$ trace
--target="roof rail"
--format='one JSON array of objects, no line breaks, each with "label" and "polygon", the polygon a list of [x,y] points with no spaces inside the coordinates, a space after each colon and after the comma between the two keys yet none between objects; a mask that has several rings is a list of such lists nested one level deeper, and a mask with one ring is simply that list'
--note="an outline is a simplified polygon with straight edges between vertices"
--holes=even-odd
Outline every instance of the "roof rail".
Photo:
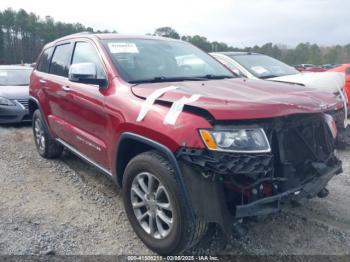
[{"label": "roof rail", "polygon": [[68,35],[62,37],[72,36],[79,35],[88,34],[92,34],[92,32],[87,31],[84,31],[80,32]]}]

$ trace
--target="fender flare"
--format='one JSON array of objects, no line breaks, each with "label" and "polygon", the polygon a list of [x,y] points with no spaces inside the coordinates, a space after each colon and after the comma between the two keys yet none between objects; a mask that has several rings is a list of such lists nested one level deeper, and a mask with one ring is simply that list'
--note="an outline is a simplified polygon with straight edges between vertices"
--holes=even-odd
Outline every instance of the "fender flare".
[{"label": "fender flare", "polygon": [[[155,141],[143,136],[130,132],[126,132],[121,134],[120,138],[117,144],[116,153],[116,164],[115,168],[118,170],[118,159],[120,155],[121,157],[122,152],[119,152],[120,145],[124,140],[129,139],[137,141],[145,144],[163,153],[170,162],[174,169],[175,173],[175,178],[185,199],[185,207],[189,210],[193,223],[195,223],[195,214],[191,202],[188,190],[185,183],[180,167],[176,158],[173,152],[167,147]],[[116,180],[118,180],[118,177],[124,174],[118,174],[118,171],[116,173]]]},{"label": "fender flare", "polygon": [[51,136],[52,136],[52,133],[49,127],[46,116],[45,117],[44,111],[43,111],[39,101],[38,100],[38,99],[32,96],[30,96],[29,99],[29,101],[34,102],[37,106],[41,113],[42,117],[44,121],[48,131]]}]

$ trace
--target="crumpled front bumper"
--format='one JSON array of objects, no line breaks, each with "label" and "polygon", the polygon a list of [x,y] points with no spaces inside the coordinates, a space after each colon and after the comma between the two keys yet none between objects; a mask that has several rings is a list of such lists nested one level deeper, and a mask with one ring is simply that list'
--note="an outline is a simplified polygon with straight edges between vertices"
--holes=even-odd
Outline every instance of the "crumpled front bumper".
[{"label": "crumpled front bumper", "polygon": [[272,213],[274,213],[280,210],[283,204],[292,203],[297,203],[301,204],[305,203],[309,199],[315,197],[321,190],[325,188],[330,180],[336,175],[342,173],[342,168],[340,164],[336,166],[327,169],[327,171],[320,175],[313,178],[305,184],[276,195],[258,200],[245,205],[240,205],[236,206],[235,218],[239,218],[266,215]]}]

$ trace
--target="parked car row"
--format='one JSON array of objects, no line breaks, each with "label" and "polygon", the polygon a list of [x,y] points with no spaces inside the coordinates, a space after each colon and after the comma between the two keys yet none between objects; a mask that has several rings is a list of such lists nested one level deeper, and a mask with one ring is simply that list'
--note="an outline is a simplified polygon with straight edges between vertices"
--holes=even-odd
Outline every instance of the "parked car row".
[{"label": "parked car row", "polygon": [[[344,101],[336,89],[341,93],[341,86],[336,82],[332,90],[310,88],[307,84],[280,79],[289,75],[299,75],[298,71],[270,58],[258,54],[242,53],[215,53],[211,56],[188,43],[178,40],[147,36],[128,36],[117,34],[76,34],[59,39],[45,46],[31,75],[30,85],[29,112],[33,120],[33,134],[38,153],[45,158],[59,158],[64,148],[71,151],[113,179],[122,189],[125,211],[135,232],[150,249],[162,255],[176,254],[193,246],[206,234],[209,224],[218,224],[226,234],[243,234],[245,220],[250,217],[257,217],[277,212],[286,204],[295,203],[301,204],[313,197],[325,198],[328,194],[327,184],[336,175],[342,173],[342,165],[335,153],[335,140],[337,136],[337,122],[344,121]],[[332,72],[322,79],[329,84],[340,75]],[[341,112],[341,120],[336,119]]]}]

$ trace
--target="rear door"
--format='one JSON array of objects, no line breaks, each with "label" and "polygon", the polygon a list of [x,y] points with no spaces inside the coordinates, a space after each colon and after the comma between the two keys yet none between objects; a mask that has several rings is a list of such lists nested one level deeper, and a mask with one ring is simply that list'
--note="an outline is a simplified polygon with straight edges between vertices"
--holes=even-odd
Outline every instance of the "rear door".
[{"label": "rear door", "polygon": [[52,131],[61,139],[66,140],[70,137],[70,133],[66,126],[67,122],[66,114],[71,110],[71,103],[69,97],[69,92],[67,92],[67,86],[69,85],[68,76],[68,72],[72,55],[73,47],[72,42],[58,44],[54,49],[49,68],[49,74],[41,79],[42,89],[48,102],[49,111],[48,116],[48,121]]},{"label": "rear door", "polygon": [[[66,142],[72,146],[85,156],[100,166],[108,170],[109,166],[106,143],[107,131],[107,116],[104,109],[104,99],[103,90],[98,86],[89,84],[85,84],[67,81],[65,90],[67,100],[69,105],[64,112],[63,118],[66,124],[67,131]],[[71,64],[84,63],[94,63],[97,68],[97,77],[101,79],[107,79],[105,67],[94,43],[87,40],[75,42]]]}]

